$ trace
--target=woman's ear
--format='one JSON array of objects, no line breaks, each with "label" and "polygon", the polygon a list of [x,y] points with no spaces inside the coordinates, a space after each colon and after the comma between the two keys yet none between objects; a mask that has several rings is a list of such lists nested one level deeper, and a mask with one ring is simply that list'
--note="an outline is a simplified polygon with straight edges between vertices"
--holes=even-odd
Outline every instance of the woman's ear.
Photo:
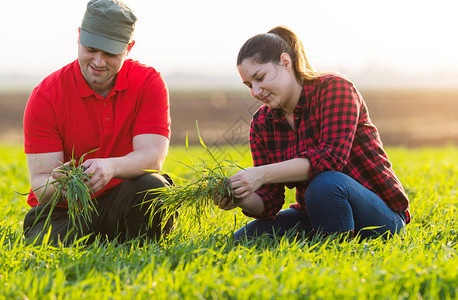
[{"label": "woman's ear", "polygon": [[282,53],[280,57],[280,64],[284,66],[288,69],[292,68],[292,60],[288,53]]}]

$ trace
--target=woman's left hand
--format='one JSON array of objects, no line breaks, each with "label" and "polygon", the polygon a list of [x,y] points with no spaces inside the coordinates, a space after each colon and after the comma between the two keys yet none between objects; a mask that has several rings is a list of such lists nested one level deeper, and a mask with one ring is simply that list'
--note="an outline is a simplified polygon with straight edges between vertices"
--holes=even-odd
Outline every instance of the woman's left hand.
[{"label": "woman's left hand", "polygon": [[213,197],[213,201],[215,205],[224,210],[231,210],[238,207],[233,201],[228,198],[221,195],[216,195]]},{"label": "woman's left hand", "polygon": [[247,198],[251,194],[260,188],[264,183],[262,174],[257,167],[247,168],[248,169],[241,170],[231,177],[230,178],[235,197],[240,198]]}]

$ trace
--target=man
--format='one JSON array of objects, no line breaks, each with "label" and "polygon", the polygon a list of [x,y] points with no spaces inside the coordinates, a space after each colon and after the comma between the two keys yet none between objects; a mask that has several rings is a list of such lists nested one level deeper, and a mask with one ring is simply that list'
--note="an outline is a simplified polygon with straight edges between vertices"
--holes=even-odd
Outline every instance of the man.
[{"label": "man", "polygon": [[49,184],[59,177],[58,169],[62,167],[61,162],[71,163],[72,158],[78,158],[93,150],[98,149],[87,155],[83,165],[91,178],[85,183],[93,190],[98,213],[92,216],[92,222],[80,230],[71,230],[65,196],[52,212],[50,237],[54,242],[61,241],[69,245],[78,237],[90,235],[90,242],[98,235],[109,240],[125,241],[141,235],[157,239],[172,229],[174,218],[169,219],[162,233],[160,214],[155,214],[153,224],[149,225],[148,205],[139,205],[145,200],[153,198],[154,194],[144,192],[154,188],[166,186],[169,182],[161,175],[148,173],[144,170],[160,170],[165,159],[169,144],[170,130],[170,119],[167,87],[160,74],[154,69],[127,58],[135,43],[132,38],[137,17],[126,5],[116,0],[90,0],[79,31],[78,46],[78,59],[47,77],[33,90],[26,107],[24,118],[25,149],[33,193],[29,195],[28,202],[32,207],[24,219],[24,233],[27,238],[41,240],[49,228],[47,221],[50,208],[47,204],[56,190],[55,185]]}]

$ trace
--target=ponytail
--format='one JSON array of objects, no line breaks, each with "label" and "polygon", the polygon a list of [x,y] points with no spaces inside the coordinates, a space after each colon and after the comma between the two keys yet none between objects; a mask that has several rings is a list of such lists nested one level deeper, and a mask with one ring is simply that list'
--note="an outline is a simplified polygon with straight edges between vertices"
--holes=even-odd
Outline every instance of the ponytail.
[{"label": "ponytail", "polygon": [[281,54],[286,52],[291,58],[294,72],[298,83],[302,85],[307,80],[312,80],[321,76],[324,75],[314,70],[307,60],[304,47],[297,35],[289,29],[283,26],[277,26],[269,31],[268,33],[260,34],[254,36],[245,42],[238,54],[237,63],[238,67],[245,59],[251,58],[260,64],[272,62],[273,63],[279,63]]}]

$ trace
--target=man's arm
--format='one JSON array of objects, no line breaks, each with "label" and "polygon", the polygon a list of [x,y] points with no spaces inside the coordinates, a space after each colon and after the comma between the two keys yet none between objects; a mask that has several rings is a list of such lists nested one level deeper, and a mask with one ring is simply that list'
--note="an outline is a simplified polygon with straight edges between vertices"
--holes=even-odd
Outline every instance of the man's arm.
[{"label": "man's arm", "polygon": [[86,173],[91,174],[92,178],[88,184],[92,187],[93,191],[97,192],[107,185],[112,178],[125,179],[131,179],[146,173],[146,170],[161,170],[164,161],[168,150],[169,141],[167,137],[155,134],[143,134],[133,137],[133,151],[126,156],[100,159],[89,159],[82,164],[87,168]]},{"label": "man's arm", "polygon": [[26,155],[29,172],[29,176],[31,187],[35,194],[40,204],[45,204],[49,202],[55,190],[54,185],[46,183],[51,183],[54,179],[52,175],[53,170],[61,166],[61,163],[63,159],[63,152],[51,152],[53,153],[27,154]]},{"label": "man's arm", "polygon": [[[87,168],[86,173],[94,175],[89,183],[95,193],[100,190],[113,178],[124,179],[135,178],[147,172],[144,170],[161,170],[164,161],[167,153],[169,142],[168,138],[161,135],[151,134],[136,135],[133,139],[133,151],[125,156],[121,157],[89,159],[82,164]],[[40,204],[45,204],[49,202],[55,190],[54,186],[50,184],[45,188],[46,184],[56,180],[52,176],[53,170],[60,167],[64,157],[63,152],[51,152],[53,153],[27,154],[27,161],[31,186]]]}]

